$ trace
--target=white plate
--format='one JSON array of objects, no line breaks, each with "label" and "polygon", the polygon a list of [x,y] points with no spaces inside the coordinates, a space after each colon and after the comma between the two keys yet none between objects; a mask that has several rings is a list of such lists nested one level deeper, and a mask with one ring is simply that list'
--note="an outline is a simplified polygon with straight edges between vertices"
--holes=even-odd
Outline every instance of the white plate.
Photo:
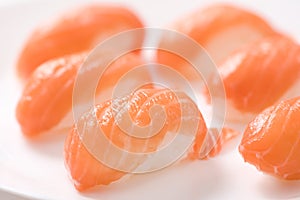
[{"label": "white plate", "polygon": [[[21,92],[19,84],[15,75],[14,64],[22,44],[32,29],[40,22],[62,11],[84,1],[52,1],[39,1],[0,8],[0,89],[1,93],[0,108],[0,189],[6,192],[11,192],[23,197],[42,199],[105,199],[109,200],[162,199],[178,200],[183,199],[234,199],[248,198],[255,199],[300,197],[300,182],[282,182],[258,172],[254,167],[244,163],[237,150],[238,139],[227,146],[220,156],[207,161],[199,161],[175,165],[165,170],[150,174],[131,176],[107,187],[102,187],[90,192],[81,194],[76,191],[68,177],[63,162],[62,151],[65,134],[52,138],[43,138],[35,142],[27,141],[22,135],[14,116],[16,103]],[[126,0],[127,4],[137,11],[149,26],[163,26],[180,15],[198,7],[203,6],[212,1],[205,0],[196,2],[192,1],[169,0],[162,3],[154,3],[158,1],[150,1]],[[296,1],[290,1],[283,6],[281,1],[249,1],[234,2],[257,11],[269,20],[276,26],[295,37],[300,37],[300,23],[298,11],[300,4]],[[9,197],[0,191],[0,199]]]}]

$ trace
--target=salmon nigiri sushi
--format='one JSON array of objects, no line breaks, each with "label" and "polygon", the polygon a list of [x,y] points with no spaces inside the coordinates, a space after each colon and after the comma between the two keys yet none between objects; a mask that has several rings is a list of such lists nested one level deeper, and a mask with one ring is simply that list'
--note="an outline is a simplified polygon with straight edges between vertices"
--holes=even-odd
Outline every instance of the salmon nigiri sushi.
[{"label": "salmon nigiri sushi", "polygon": [[23,49],[19,57],[17,65],[17,71],[21,78],[27,79],[30,74],[41,64],[49,60],[63,56],[93,49],[98,43],[111,36],[126,30],[144,27],[141,21],[132,11],[125,7],[115,5],[97,4],[93,4],[91,5],[87,5],[77,9],[69,11],[56,19],[45,23],[37,28],[30,36],[25,44]]},{"label": "salmon nigiri sushi", "polygon": [[288,99],[268,108],[262,112],[252,121],[248,125],[245,131],[240,145],[239,146],[239,150],[245,161],[255,166],[258,170],[282,179],[293,180],[300,180],[300,125],[299,121],[300,117],[300,97],[295,97],[297,98]]},{"label": "salmon nigiri sushi", "polygon": [[[65,162],[75,186],[77,190],[82,191],[97,185],[106,185],[123,177],[127,172],[106,165],[101,162],[87,150],[86,144],[92,145],[91,149],[97,149],[101,152],[105,151],[106,159],[116,159],[118,164],[122,160],[121,164],[126,166],[126,160],[123,155],[122,159],[117,157],[110,148],[116,146],[127,151],[140,153],[144,153],[156,151],[159,146],[168,133],[176,133],[180,125],[180,121],[183,117],[177,95],[169,89],[162,89],[149,88],[145,89],[140,89],[127,96],[117,99],[110,100],[96,106],[92,109],[83,114],[69,135],[65,143]],[[127,110],[133,123],[142,127],[150,124],[151,128],[158,125],[153,124],[152,120],[149,116],[150,108],[155,105],[160,105],[165,109],[166,117],[165,122],[157,134],[147,138],[134,137],[123,131],[115,122],[120,120],[118,116]],[[184,99],[184,107],[189,109],[188,123],[192,123],[198,117],[197,136],[196,135],[197,145],[196,149],[202,145],[206,134],[206,126],[201,114],[192,100],[185,95],[180,99]],[[96,145],[99,141],[98,133],[95,131],[96,123],[113,145],[106,148],[101,145]],[[85,146],[79,136],[78,130],[80,126],[84,135],[80,135],[84,138]],[[113,113],[116,108],[113,102],[118,102],[117,105],[119,111],[116,116]],[[153,115],[160,118],[161,114],[157,113]],[[185,126],[186,128],[193,129],[194,126]],[[131,127],[131,124],[124,125]],[[133,163],[127,163],[128,166]],[[195,119],[192,118],[194,115]]]},{"label": "salmon nigiri sushi", "polygon": [[[299,95],[300,77],[300,46],[291,39],[281,36],[275,36],[273,37],[266,38],[236,52],[229,56],[221,65],[219,69],[223,80],[227,98],[227,119],[231,121],[244,121],[248,122],[256,115],[264,109],[283,99],[291,98]],[[215,84],[212,80],[209,84]]]},{"label": "salmon nigiri sushi", "polygon": [[[217,65],[233,52],[249,44],[265,37],[278,34],[266,21],[257,15],[251,12],[238,7],[224,4],[219,4],[215,5],[212,5],[203,9],[198,9],[179,19],[169,26],[170,29],[184,34],[195,41],[205,49]],[[182,55],[177,56],[177,55],[162,50],[158,52],[157,57],[159,63],[165,64],[176,69],[184,72],[191,69],[191,67],[188,68],[189,63],[185,60],[187,58],[181,58]],[[159,47],[167,48],[169,50],[175,49],[179,46],[184,45],[184,41],[178,40],[178,38],[170,35],[163,35],[161,39]],[[197,52],[191,52],[187,46],[185,51],[190,54],[191,57],[196,56]],[[190,75],[194,74],[191,70]]]},{"label": "salmon nigiri sushi", "polygon": [[[16,116],[24,135],[28,137],[33,137],[38,135],[43,132],[52,128],[59,124],[64,117],[71,111],[72,105],[72,99],[74,84],[78,70],[86,59],[87,55],[86,53],[82,53],[51,60],[38,67],[29,78],[17,105],[16,112]],[[129,53],[119,58],[110,65],[108,67],[101,79],[101,87],[96,93],[101,94],[106,90],[110,90],[116,83],[124,73],[144,63],[140,55],[135,53]],[[145,73],[144,77],[138,77],[143,78],[148,77]]]},{"label": "salmon nigiri sushi", "polygon": [[[116,146],[122,149],[126,152],[134,152],[145,155],[147,153],[157,151],[162,144],[166,143],[165,138],[170,135],[171,141],[178,134],[191,134],[188,132],[195,132],[195,136],[191,146],[186,155],[186,159],[206,159],[218,155],[224,143],[236,136],[237,132],[230,129],[224,128],[220,135],[215,131],[207,130],[206,125],[201,113],[194,102],[184,93],[177,94],[169,89],[150,87],[148,88],[141,88],[129,95],[115,99],[110,100],[96,106],[82,115],[82,116],[77,122],[65,141],[65,163],[75,187],[78,191],[83,191],[98,185],[107,185],[123,177],[129,172],[118,168],[125,165],[133,170],[147,160],[147,158],[139,158],[137,164],[131,160],[131,162],[126,161],[128,157],[124,153],[118,154],[111,148]],[[150,118],[151,106],[158,105],[162,106],[166,114],[165,122],[157,134],[142,139],[140,135],[148,132],[142,131],[138,135],[132,136],[132,124],[123,124],[129,128],[129,132],[126,132],[118,126],[117,122],[122,121],[120,113],[128,112],[133,123],[143,127],[150,124],[150,130],[155,129],[155,116],[160,121],[164,120],[161,113],[154,113],[153,118]],[[98,129],[101,129],[104,134],[111,144],[107,148],[103,143],[103,138],[99,137]],[[106,160],[116,160],[117,167],[107,163]],[[184,126],[184,130],[179,128],[183,122],[189,124]],[[105,156],[100,158],[98,154]],[[117,105],[113,104],[117,101]],[[118,112],[114,114],[117,109]],[[180,106],[183,106],[184,110]]]}]

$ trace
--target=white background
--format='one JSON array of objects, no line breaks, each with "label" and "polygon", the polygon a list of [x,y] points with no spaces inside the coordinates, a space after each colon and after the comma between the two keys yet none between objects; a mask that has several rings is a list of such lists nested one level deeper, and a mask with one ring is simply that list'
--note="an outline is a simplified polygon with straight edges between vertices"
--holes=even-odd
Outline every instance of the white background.
[{"label": "white background", "polygon": [[[38,198],[45,199],[90,199],[94,198],[119,200],[130,199],[170,199],[174,200],[187,199],[255,199],[278,198],[283,199],[300,196],[300,182],[285,182],[276,180],[257,171],[254,167],[244,163],[236,148],[239,138],[227,146],[223,153],[215,159],[184,164],[157,173],[140,176],[132,176],[108,187],[104,187],[97,191],[81,195],[76,192],[67,177],[61,157],[63,142],[50,141],[32,144],[25,141],[21,135],[13,114],[16,101],[20,91],[12,69],[22,44],[33,28],[41,22],[66,9],[77,2],[88,2],[86,1],[49,1],[30,1],[23,0],[0,0],[0,90],[2,95],[0,110],[0,188]],[[231,0],[235,4],[245,7],[258,13],[268,20],[272,25],[300,40],[300,2],[296,0],[283,1],[279,0],[274,1],[248,0]],[[151,1],[127,0],[128,4],[138,12],[148,26],[163,26],[185,13],[198,7],[218,1],[201,0],[197,1],[177,0]],[[0,192],[0,199],[8,199],[7,194]],[[115,0],[112,2],[123,2]]]}]

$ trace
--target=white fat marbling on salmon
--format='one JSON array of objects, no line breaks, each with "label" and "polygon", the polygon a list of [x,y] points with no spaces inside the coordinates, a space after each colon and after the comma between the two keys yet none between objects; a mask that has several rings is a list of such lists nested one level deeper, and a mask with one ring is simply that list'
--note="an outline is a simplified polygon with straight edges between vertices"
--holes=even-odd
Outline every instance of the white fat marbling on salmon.
[{"label": "white fat marbling on salmon", "polygon": [[[258,113],[242,112],[237,109],[233,104],[231,100],[227,100],[226,113],[226,120],[230,122],[248,122],[252,120]],[[299,80],[297,80],[295,84],[288,89],[283,96],[279,98],[277,102],[295,97],[300,96],[300,78],[299,76]]]},{"label": "white fat marbling on salmon", "polygon": [[251,43],[260,39],[264,36],[260,31],[248,25],[239,25],[231,27],[229,27],[226,29],[213,36],[207,44],[203,44],[205,48],[210,55],[214,62],[218,64],[218,63],[222,62],[225,58],[237,50],[246,46]]}]

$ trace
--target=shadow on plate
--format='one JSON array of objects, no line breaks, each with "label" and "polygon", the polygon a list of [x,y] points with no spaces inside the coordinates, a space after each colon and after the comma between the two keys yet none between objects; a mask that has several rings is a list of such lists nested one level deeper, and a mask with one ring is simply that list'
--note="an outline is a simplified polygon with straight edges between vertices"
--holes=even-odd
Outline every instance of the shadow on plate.
[{"label": "shadow on plate", "polygon": [[269,176],[265,176],[263,180],[260,182],[259,187],[258,186],[260,192],[267,198],[276,199],[285,199],[296,198],[300,198],[300,189],[299,191],[300,185],[300,181],[292,181],[282,180]]},{"label": "shadow on plate", "polygon": [[60,128],[58,129],[53,129],[49,131],[43,133],[35,138],[31,140],[27,140],[27,142],[31,148],[35,149],[37,151],[46,156],[58,158],[56,157],[62,157],[63,153],[64,143],[68,133],[70,130],[70,128]]},{"label": "shadow on plate", "polygon": [[146,200],[159,199],[207,199],[221,188],[224,183],[224,173],[219,163],[214,160],[209,160],[207,161],[186,161],[175,164],[163,170],[157,171],[152,173],[128,176],[125,177],[119,181],[108,186],[100,186],[81,194],[84,196],[92,198],[111,199],[135,199],[137,198]]}]

